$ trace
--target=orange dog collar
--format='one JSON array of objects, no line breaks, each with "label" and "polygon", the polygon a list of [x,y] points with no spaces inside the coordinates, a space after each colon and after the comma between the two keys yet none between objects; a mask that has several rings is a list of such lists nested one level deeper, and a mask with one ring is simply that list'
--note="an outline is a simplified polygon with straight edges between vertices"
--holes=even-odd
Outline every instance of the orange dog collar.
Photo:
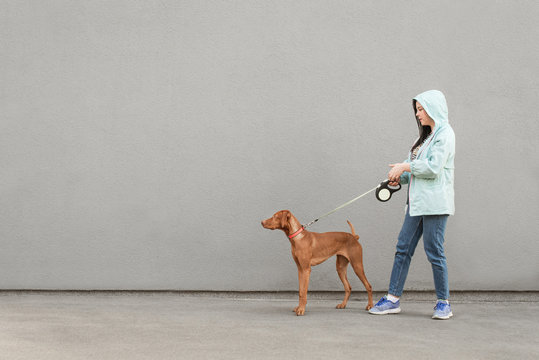
[{"label": "orange dog collar", "polygon": [[288,236],[290,237],[289,238],[291,239],[300,234],[305,228],[303,225],[300,229],[293,234]]}]

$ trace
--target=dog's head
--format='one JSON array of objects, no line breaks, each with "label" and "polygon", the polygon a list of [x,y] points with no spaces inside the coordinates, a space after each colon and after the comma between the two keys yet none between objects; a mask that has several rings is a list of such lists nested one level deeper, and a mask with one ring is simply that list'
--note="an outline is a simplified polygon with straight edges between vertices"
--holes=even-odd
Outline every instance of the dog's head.
[{"label": "dog's head", "polygon": [[272,217],[262,221],[261,223],[264,228],[272,230],[279,229],[283,230],[289,227],[289,223],[291,215],[291,212],[287,210],[282,210],[275,213]]}]

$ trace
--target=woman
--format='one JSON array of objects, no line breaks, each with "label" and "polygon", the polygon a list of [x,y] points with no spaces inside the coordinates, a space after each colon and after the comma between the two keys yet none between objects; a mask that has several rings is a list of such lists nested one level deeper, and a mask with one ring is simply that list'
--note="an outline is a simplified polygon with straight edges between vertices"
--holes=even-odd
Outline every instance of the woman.
[{"label": "woman", "polygon": [[382,298],[369,312],[373,314],[388,314],[400,312],[400,299],[408,272],[411,259],[420,238],[423,234],[424,249],[432,267],[437,299],[433,319],[448,319],[453,316],[449,302],[449,290],[446,260],[444,252],[444,234],[448,216],[454,214],[454,190],[453,186],[454,172],[455,136],[453,130],[448,122],[448,112],[446,100],[441,91],[431,90],[419,95],[412,100],[419,131],[419,137],[411,148],[408,158],[405,162],[392,165],[388,177],[390,185],[409,184],[406,216],[398,238],[388,294]]}]

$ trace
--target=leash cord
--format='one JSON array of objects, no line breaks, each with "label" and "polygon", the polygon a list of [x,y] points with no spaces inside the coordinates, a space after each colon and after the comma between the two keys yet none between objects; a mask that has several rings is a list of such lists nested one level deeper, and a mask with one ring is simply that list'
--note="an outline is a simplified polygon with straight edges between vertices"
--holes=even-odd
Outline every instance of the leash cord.
[{"label": "leash cord", "polygon": [[378,188],[379,184],[378,186],[345,203],[327,213],[312,221],[306,225],[303,226],[303,228],[307,228],[321,219],[332,214],[333,213],[347,206],[366,195],[374,191]]}]

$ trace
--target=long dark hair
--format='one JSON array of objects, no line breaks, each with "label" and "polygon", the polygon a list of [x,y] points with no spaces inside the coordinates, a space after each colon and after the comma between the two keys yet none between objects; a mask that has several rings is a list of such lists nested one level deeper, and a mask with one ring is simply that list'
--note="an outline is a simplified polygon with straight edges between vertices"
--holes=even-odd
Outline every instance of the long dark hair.
[{"label": "long dark hair", "polygon": [[411,149],[412,152],[417,146],[418,146],[424,142],[426,138],[430,135],[432,130],[430,126],[422,126],[419,120],[415,115],[417,111],[416,106],[416,102],[417,102],[414,98],[413,103],[414,116],[415,116],[419,131],[419,136],[418,140],[414,143]]}]

